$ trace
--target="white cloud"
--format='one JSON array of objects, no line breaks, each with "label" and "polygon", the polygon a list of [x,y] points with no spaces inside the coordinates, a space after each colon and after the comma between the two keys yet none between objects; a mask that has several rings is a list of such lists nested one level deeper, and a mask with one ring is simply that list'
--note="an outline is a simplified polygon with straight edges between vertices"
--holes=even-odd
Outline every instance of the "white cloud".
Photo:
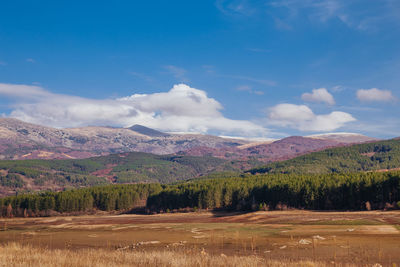
[{"label": "white cloud", "polygon": [[28,58],[27,57],[26,62],[32,63],[35,63],[36,61],[32,58]]},{"label": "white cloud", "polygon": [[0,83],[0,94],[11,97],[13,97],[31,99],[38,99],[49,94],[49,92],[40,87],[36,86],[26,85],[14,84],[10,84]]},{"label": "white cloud", "polygon": [[332,95],[328,92],[326,88],[321,88],[317,89],[314,89],[313,88],[312,93],[305,93],[302,95],[302,99],[305,101],[310,102],[321,102],[325,103],[329,105],[334,105],[335,103],[335,101]]},{"label": "white cloud", "polygon": [[223,107],[219,102],[212,98],[208,97],[205,91],[193,88],[183,84],[175,85],[170,91],[150,94],[138,94],[116,99],[92,99],[52,93],[36,86],[5,84],[0,84],[0,95],[4,95],[14,99],[13,110],[9,116],[29,122],[56,127],[75,127],[91,125],[110,125],[127,127],[135,124],[139,124],[165,131],[184,132],[199,132],[203,133],[214,132],[231,135],[263,136],[268,133],[266,129],[252,122],[244,120],[235,120],[224,117],[221,111]]},{"label": "white cloud", "polygon": [[375,88],[371,88],[373,89],[361,89],[357,91],[357,97],[360,101],[369,102],[386,102],[394,100],[394,96],[393,96],[391,91],[387,90],[382,90]]},{"label": "white cloud", "polygon": [[320,115],[316,115],[309,107],[304,105],[286,104],[279,104],[269,109],[269,115],[270,123],[282,127],[288,127],[296,129],[303,131],[332,131],[342,127],[349,122],[355,121],[355,118],[351,114],[343,112],[337,111],[332,112],[328,114]]}]

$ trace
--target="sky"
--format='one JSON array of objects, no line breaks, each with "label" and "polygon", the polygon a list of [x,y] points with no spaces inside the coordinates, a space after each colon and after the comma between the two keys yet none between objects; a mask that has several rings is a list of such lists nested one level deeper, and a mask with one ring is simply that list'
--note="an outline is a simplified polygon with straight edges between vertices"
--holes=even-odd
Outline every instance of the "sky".
[{"label": "sky", "polygon": [[400,136],[400,0],[268,0],[139,1],[17,1],[3,1],[0,5],[0,117],[11,117],[38,124],[61,128],[93,125],[123,127],[139,124],[167,132],[198,132],[207,134],[253,138],[278,138],[291,135],[307,135],[331,132],[353,132],[379,138],[390,138]]}]

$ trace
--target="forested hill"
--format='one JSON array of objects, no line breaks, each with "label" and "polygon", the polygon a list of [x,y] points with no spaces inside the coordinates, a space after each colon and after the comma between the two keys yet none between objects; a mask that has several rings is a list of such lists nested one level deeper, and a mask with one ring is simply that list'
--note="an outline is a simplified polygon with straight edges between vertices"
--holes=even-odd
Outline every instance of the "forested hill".
[{"label": "forested hill", "polygon": [[146,208],[148,212],[164,212],[184,210],[209,209],[242,210],[246,211],[255,210],[279,209],[294,208],[324,210],[358,210],[381,209],[400,209],[400,172],[368,173],[340,174],[298,175],[277,174],[273,175],[244,175],[243,177],[195,180],[170,185],[148,184],[115,185],[99,186],[56,192],[44,192],[33,194],[24,194],[0,199],[0,217],[23,216],[48,216],[53,214],[75,212],[91,212],[97,210],[130,212],[131,210],[140,206],[144,208],[144,202],[147,201]]},{"label": "forested hill", "polygon": [[240,171],[232,162],[221,159],[210,157],[179,156],[173,155],[157,155],[139,152],[129,152],[131,153],[116,154],[86,159],[64,160],[44,160],[0,161],[0,195],[11,195],[21,191],[54,190],[61,190],[65,188],[72,187],[90,186],[113,183],[125,183],[148,182],[168,183],[197,177],[215,172],[228,171]]},{"label": "forested hill", "polygon": [[258,173],[286,173],[303,174],[343,173],[365,171],[383,171],[400,168],[400,139],[394,139],[390,140],[360,144],[344,147],[334,148],[312,153],[294,158],[286,161],[272,163],[264,166],[255,168],[248,171],[253,174]]}]

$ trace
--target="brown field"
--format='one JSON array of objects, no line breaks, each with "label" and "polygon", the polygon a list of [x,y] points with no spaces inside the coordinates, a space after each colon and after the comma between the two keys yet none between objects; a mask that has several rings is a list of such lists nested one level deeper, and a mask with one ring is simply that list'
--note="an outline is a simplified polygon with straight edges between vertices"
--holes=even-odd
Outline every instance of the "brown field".
[{"label": "brown field", "polygon": [[[169,266],[168,261],[161,261],[169,257],[172,262],[176,257],[185,261],[171,266],[190,265],[205,266],[212,265],[223,266],[219,262],[245,266],[264,265],[279,266],[278,262],[285,265],[329,266],[353,264],[357,266],[371,266],[378,263],[384,266],[400,266],[400,211],[380,212],[323,212],[301,211],[269,211],[240,214],[236,213],[213,213],[209,212],[148,215],[97,215],[91,216],[0,219],[0,243],[4,245],[0,249],[0,262],[15,260],[8,265],[36,265],[32,263],[24,262],[21,255],[29,255],[30,251],[36,255],[47,255],[70,254],[76,256],[64,258],[66,261],[94,254],[108,255],[109,260],[123,252],[123,258],[158,259],[161,262],[141,262],[145,265]],[[66,266],[77,265],[71,262],[60,264]],[[121,261],[118,265],[129,264]],[[48,263],[48,266],[61,265]]]}]

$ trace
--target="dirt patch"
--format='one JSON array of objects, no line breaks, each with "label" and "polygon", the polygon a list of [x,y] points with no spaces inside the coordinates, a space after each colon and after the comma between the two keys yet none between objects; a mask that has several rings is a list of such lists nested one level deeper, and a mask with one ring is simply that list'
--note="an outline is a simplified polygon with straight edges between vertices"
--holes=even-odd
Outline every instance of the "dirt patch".
[{"label": "dirt patch", "polygon": [[102,177],[108,176],[113,169],[114,168],[109,168],[100,170],[90,173],[90,174],[95,176]]},{"label": "dirt patch", "polygon": [[360,233],[367,234],[398,234],[400,233],[398,229],[395,227],[391,225],[370,225],[366,226],[359,226],[355,231]]},{"label": "dirt patch", "polygon": [[361,153],[362,156],[371,157],[375,155],[377,153],[375,152],[370,152],[368,153]]},{"label": "dirt patch", "polygon": [[287,259],[292,260],[307,259],[341,263],[352,262],[362,265],[380,263],[385,266],[400,262],[400,233],[396,227],[400,219],[400,212],[395,211],[387,212],[323,212],[301,211],[275,211],[271,212],[258,212],[242,214],[234,213],[212,213],[208,212],[147,215],[103,215],[44,218],[24,218],[0,219],[0,244],[12,241],[41,247],[77,249],[88,248],[101,248],[115,250],[145,250],[186,249],[184,250],[202,249],[217,255],[255,255],[272,259]]}]

